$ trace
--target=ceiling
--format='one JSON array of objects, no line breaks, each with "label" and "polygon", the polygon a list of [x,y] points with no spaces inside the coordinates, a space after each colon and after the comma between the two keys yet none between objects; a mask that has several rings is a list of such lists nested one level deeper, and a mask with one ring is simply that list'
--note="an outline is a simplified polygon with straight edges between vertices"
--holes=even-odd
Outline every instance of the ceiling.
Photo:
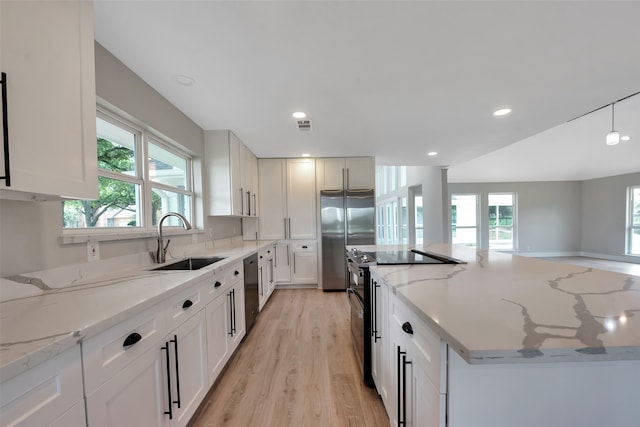
[{"label": "ceiling", "polygon": [[[616,104],[616,128],[634,139],[614,147],[605,147],[604,137],[611,127],[610,106],[576,120],[568,121],[640,90],[640,25],[640,2],[590,1],[332,1],[285,1],[141,0],[135,1],[95,0],[95,39],[203,129],[232,129],[258,157],[335,156],[374,155],[378,164],[448,166],[451,182],[589,179],[640,170],[640,95]],[[305,111],[312,123],[312,131],[298,131],[292,112]],[[494,117],[491,112],[504,106],[514,109],[509,116]],[[180,85],[174,77],[184,75],[194,78],[194,85]],[[428,151],[438,151],[438,156],[427,157]]]}]

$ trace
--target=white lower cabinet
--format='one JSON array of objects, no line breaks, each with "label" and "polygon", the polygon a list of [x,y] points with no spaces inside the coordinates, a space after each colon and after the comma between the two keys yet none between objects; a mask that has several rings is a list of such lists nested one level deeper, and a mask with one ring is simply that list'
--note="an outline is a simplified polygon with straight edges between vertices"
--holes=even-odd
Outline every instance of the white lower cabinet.
[{"label": "white lower cabinet", "polygon": [[276,244],[274,260],[274,280],[276,284],[287,285],[295,285],[318,284],[318,265],[317,240],[309,240],[307,241],[281,241]]},{"label": "white lower cabinet", "polygon": [[446,356],[446,344],[396,296],[390,291],[388,304],[389,316],[390,347],[392,364],[388,367],[391,373],[391,388],[386,406],[392,426],[445,427],[446,411],[445,405],[446,399]]},{"label": "white lower cabinet", "polygon": [[61,354],[14,377],[0,384],[0,394],[2,401],[2,406],[0,410],[0,426],[40,426],[49,425],[71,427],[86,426],[83,397],[80,346],[76,345]]},{"label": "white lower cabinet", "polygon": [[258,281],[259,303],[259,310],[263,310],[262,309],[272,294],[274,287],[274,262],[275,246],[270,246],[258,252]]},{"label": "white lower cabinet", "polygon": [[221,372],[230,356],[230,351],[227,336],[230,329],[230,314],[228,300],[226,293],[218,296],[206,306],[207,339],[208,351],[208,382],[211,387]]},{"label": "white lower cabinet", "polygon": [[372,366],[372,376],[378,393],[387,408],[390,394],[391,375],[391,370],[387,367],[391,365],[389,346],[390,339],[389,332],[389,322],[388,307],[389,291],[388,287],[384,281],[373,272],[371,279],[372,317],[372,334],[371,338]]},{"label": "white lower cabinet", "polygon": [[167,394],[167,401],[166,406],[171,426],[185,426],[208,391],[207,354],[206,318],[204,310],[200,311],[188,319],[172,333],[167,336],[167,340],[162,347],[164,357],[168,358],[166,375],[165,379]]},{"label": "white lower cabinet", "polygon": [[153,348],[146,351],[91,394],[87,396],[87,413],[90,427],[150,426],[168,426],[168,419],[165,413],[168,409],[167,404],[165,378],[167,370],[166,358],[162,354],[159,348]]}]

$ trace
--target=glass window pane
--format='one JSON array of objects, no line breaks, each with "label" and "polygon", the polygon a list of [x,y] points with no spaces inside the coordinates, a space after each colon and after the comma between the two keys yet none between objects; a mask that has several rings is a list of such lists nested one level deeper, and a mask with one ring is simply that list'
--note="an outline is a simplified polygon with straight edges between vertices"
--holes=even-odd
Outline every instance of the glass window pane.
[{"label": "glass window pane", "polygon": [[149,177],[152,181],[177,188],[182,189],[187,189],[187,169],[188,163],[186,159],[168,151],[163,148],[149,142],[149,157],[148,161]]},{"label": "glass window pane", "polygon": [[68,200],[63,202],[63,224],[65,228],[124,227],[141,226],[137,207],[140,200],[140,185],[100,176],[98,179],[99,183],[99,198],[95,200]]},{"label": "glass window pane", "polygon": [[[161,189],[153,188],[152,191],[152,224],[157,225],[158,221],[165,213],[172,212],[176,212],[181,214],[187,218],[190,222],[192,221],[191,214],[191,197],[185,194]],[[172,226],[182,226],[182,224],[178,218],[174,217],[168,217],[163,223],[163,225]]]},{"label": "glass window pane", "polygon": [[513,194],[488,194],[489,213],[489,247],[493,249],[513,249],[513,202],[514,198]]},{"label": "glass window pane", "polygon": [[132,176],[136,176],[135,145],[136,135],[130,131],[106,121],[98,117],[96,121],[97,131],[97,145],[98,167],[102,169],[121,173]]},{"label": "glass window pane", "polygon": [[640,226],[640,187],[636,187],[633,189],[632,200],[632,206],[633,211],[632,216],[632,222],[633,226]]}]

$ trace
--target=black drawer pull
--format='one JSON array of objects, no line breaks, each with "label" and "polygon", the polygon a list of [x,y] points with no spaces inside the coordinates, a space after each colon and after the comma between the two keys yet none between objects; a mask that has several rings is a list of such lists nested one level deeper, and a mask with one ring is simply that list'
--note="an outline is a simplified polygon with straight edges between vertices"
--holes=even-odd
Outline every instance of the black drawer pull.
[{"label": "black drawer pull", "polygon": [[412,326],[409,322],[405,322],[402,326],[402,330],[407,333],[411,335],[413,335],[413,330]]},{"label": "black drawer pull", "polygon": [[260,259],[263,259],[263,256],[261,254]]},{"label": "black drawer pull", "polygon": [[217,281],[216,281],[214,285],[215,288],[217,288],[221,286],[222,285],[221,282]]},{"label": "black drawer pull", "polygon": [[234,276],[236,276],[240,274],[239,271],[235,270],[237,271],[234,271]]},{"label": "black drawer pull", "polygon": [[309,247],[307,245],[303,245],[302,248],[302,249],[306,249]]},{"label": "black drawer pull", "polygon": [[128,347],[133,345],[140,341],[142,337],[139,333],[133,332],[135,333],[132,333],[125,339],[123,343],[123,347]]},{"label": "black drawer pull", "polygon": [[185,300],[182,306],[183,309],[187,309],[193,305],[193,302],[190,300]]}]

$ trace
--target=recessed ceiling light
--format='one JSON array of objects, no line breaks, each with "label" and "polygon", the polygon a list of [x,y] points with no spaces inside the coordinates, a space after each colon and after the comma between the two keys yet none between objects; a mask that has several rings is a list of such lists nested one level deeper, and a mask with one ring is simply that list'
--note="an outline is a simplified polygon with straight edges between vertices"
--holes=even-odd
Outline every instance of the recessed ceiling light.
[{"label": "recessed ceiling light", "polygon": [[631,136],[627,135],[625,135],[621,137],[621,141],[625,141],[623,142],[630,141],[632,139]]},{"label": "recessed ceiling light", "polygon": [[432,152],[428,152],[427,155],[430,156],[434,156],[438,155],[438,152],[434,151],[430,151]]},{"label": "recessed ceiling light", "polygon": [[184,75],[174,75],[174,80],[178,83],[184,86],[192,86],[195,82],[195,80],[191,77]]},{"label": "recessed ceiling light", "polygon": [[504,108],[502,109],[501,109],[494,111],[493,115],[496,116],[503,116],[509,114],[512,110],[509,108]]},{"label": "recessed ceiling light", "polygon": [[297,119],[301,119],[306,117],[306,113],[302,112],[294,112],[292,115],[293,117]]},{"label": "recessed ceiling light", "polygon": [[306,153],[302,154],[302,157],[310,157],[310,154]]}]

